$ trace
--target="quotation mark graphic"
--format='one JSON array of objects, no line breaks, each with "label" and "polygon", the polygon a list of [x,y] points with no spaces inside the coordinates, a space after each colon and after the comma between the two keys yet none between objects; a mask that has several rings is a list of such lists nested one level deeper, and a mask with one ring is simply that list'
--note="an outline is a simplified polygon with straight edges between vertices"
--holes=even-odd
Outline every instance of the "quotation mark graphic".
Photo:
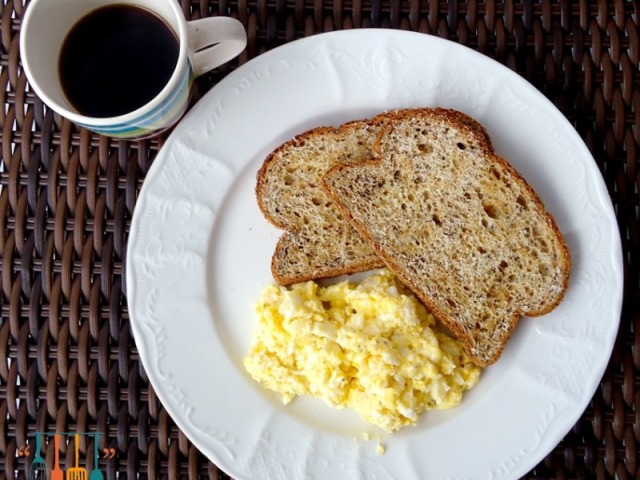
[{"label": "quotation mark graphic", "polygon": [[18,456],[21,457],[25,456],[26,457],[30,456],[31,451],[30,449],[30,445],[23,445],[25,446],[21,446],[18,450]]},{"label": "quotation mark graphic", "polygon": [[115,457],[116,453],[116,449],[114,448],[104,448],[103,451],[103,455],[104,453],[103,459],[112,459]]}]

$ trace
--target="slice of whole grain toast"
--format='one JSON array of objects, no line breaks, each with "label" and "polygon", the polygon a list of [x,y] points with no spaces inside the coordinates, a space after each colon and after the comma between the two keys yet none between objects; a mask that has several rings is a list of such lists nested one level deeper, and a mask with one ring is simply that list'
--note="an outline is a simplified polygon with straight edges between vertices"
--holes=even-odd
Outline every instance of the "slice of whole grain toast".
[{"label": "slice of whole grain toast", "polygon": [[321,178],[332,166],[362,161],[371,158],[371,149],[382,123],[378,121],[353,121],[338,128],[320,127],[305,132],[278,147],[267,157],[257,175],[256,195],[261,212],[272,224],[285,231],[277,243],[271,264],[272,273],[277,282],[285,285],[309,280],[342,275],[382,267],[383,263],[339,211],[332,206],[321,185]]},{"label": "slice of whole grain toast", "polygon": [[539,316],[551,311],[562,299],[567,289],[571,262],[568,248],[553,219],[531,187],[506,160],[496,155],[486,133],[476,121],[459,112],[441,109],[423,109],[404,112],[385,124],[374,145],[375,159],[355,164],[340,164],[331,168],[323,178],[323,184],[329,197],[390,270],[400,278],[453,334],[463,342],[466,352],[475,364],[486,366],[497,360],[521,316]]},{"label": "slice of whole grain toast", "polygon": [[[331,168],[340,164],[351,164],[372,159],[373,145],[383,125],[399,116],[415,110],[389,110],[370,119],[358,120],[346,123],[337,128],[324,126],[309,130],[282,144],[267,157],[257,175],[256,195],[259,206],[264,216],[275,226],[286,231],[277,243],[271,264],[272,275],[277,282],[284,285],[310,280],[338,276],[383,267],[383,263],[346,219],[340,210],[334,207],[322,186],[322,177]],[[465,122],[490,144],[490,140],[479,123],[463,115],[458,121]]]}]

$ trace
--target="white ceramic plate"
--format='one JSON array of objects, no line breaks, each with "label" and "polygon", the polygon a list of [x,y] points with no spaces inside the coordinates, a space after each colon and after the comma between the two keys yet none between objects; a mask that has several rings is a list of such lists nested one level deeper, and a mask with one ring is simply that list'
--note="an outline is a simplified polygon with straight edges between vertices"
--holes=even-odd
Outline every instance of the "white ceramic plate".
[{"label": "white ceramic plate", "polygon": [[[427,35],[387,30],[355,30],[320,35],[291,43],[262,55],[226,77],[195,106],[166,142],[146,179],[136,207],[129,242],[127,268],[128,299],[131,323],[142,362],[161,401],[181,429],[203,453],[236,479],[516,479],[531,469],[563,438],[585,409],[604,372],[618,328],[622,293],[622,258],[615,216],[602,178],[588,150],[569,123],[537,90],[510,70],[462,46]],[[419,425],[389,436],[369,426],[348,410],[337,411],[313,399],[298,399],[286,407],[250,379],[242,367],[256,322],[252,309],[263,288],[271,281],[270,258],[279,233],[259,214],[254,195],[255,176],[265,156],[277,145],[308,128],[370,116],[392,107],[439,106],[460,109],[476,118],[487,127],[498,153],[508,158],[538,192],[557,221],[569,245],[574,263],[569,291],[561,305],[548,316],[522,320],[500,361],[484,371],[479,385],[453,410],[424,414]],[[375,442],[362,440],[364,430],[380,438],[387,450],[383,457],[375,454]]]}]

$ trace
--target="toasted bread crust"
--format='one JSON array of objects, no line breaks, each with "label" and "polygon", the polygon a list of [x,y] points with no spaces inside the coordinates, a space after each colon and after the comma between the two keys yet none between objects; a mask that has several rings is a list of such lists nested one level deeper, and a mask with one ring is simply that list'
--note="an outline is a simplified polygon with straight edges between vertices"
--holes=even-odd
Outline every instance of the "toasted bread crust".
[{"label": "toasted bread crust", "polygon": [[[343,141],[359,131],[367,132],[364,146],[347,144],[344,151],[334,152],[334,158],[329,159],[323,154],[317,155],[313,161],[325,165],[293,186],[307,198],[314,196],[321,203],[329,199],[321,185],[321,176],[331,167],[338,163],[345,163],[339,156],[352,155],[356,156],[347,163],[369,160],[374,154],[372,148],[380,129],[393,120],[418,112],[422,109],[388,110],[370,119],[347,122],[339,127],[322,126],[308,130],[282,144],[269,154],[258,172],[255,190],[259,208],[267,220],[276,227],[286,231],[277,243],[271,264],[272,275],[277,282],[284,285],[310,280],[344,275],[382,267],[383,263],[356,231],[340,214],[338,209],[321,205],[300,207],[300,203],[293,205],[288,201],[293,194],[280,185],[278,191],[269,185],[274,182],[283,184],[283,163],[290,163],[294,168],[310,146],[322,143],[330,144]],[[481,125],[471,118],[451,111],[451,121],[463,123],[478,136],[482,142],[490,146],[491,142]],[[312,225],[318,227],[314,230],[300,224],[296,218],[304,209]],[[321,225],[331,225],[330,229],[318,231]]]},{"label": "toasted bread crust", "polygon": [[287,229],[287,223],[281,218],[274,215],[268,204],[269,198],[263,193],[266,189],[266,185],[269,173],[273,165],[277,160],[279,155],[288,150],[298,148],[302,145],[309,139],[315,136],[328,135],[335,135],[338,130],[332,127],[322,126],[304,132],[298,135],[286,142],[280,145],[267,156],[257,174],[257,180],[255,190],[257,200],[259,208],[266,219],[276,227],[280,229]]},{"label": "toasted bread crust", "polygon": [[[295,234],[285,232],[279,239],[276,245],[274,254],[271,261],[271,270],[274,280],[281,285],[290,285],[314,279],[330,278],[344,275],[348,275],[380,268],[385,265],[380,258],[372,252],[372,255],[367,257],[363,256],[357,259],[353,259],[346,264],[342,264],[336,267],[328,268],[324,268],[320,271],[315,271],[307,265],[304,271],[297,275],[289,273],[285,275],[280,272],[288,271],[288,265],[282,266],[278,263],[287,258],[288,254],[287,248],[295,242]],[[290,237],[294,238],[292,241]]]},{"label": "toasted bread crust", "polygon": [[[399,277],[452,333],[463,342],[466,352],[475,363],[483,367],[492,364],[500,357],[507,342],[522,315],[536,316],[548,313],[560,303],[567,289],[571,264],[569,251],[555,222],[534,190],[508,162],[495,154],[490,140],[484,129],[474,120],[459,112],[440,109],[422,109],[402,112],[381,131],[374,146],[375,155],[371,160],[354,165],[336,165],[325,175],[323,184],[328,194],[354,227],[393,273]],[[389,180],[389,172],[380,172],[386,168],[395,168],[398,175],[406,174],[406,165],[414,165],[407,158],[419,151],[403,152],[398,143],[406,140],[406,145],[413,148],[417,145],[408,138],[390,139],[397,126],[417,121],[426,126],[434,122],[456,130],[457,138],[465,138],[465,149],[474,150],[486,169],[501,177],[519,193],[518,199],[524,205],[522,214],[531,215],[544,238],[543,242],[550,242],[555,263],[552,267],[557,274],[553,276],[554,285],[542,285],[550,291],[534,308],[527,305],[526,295],[520,295],[517,300],[525,304],[511,305],[501,299],[512,294],[507,289],[487,290],[487,297],[493,295],[497,298],[479,298],[488,305],[506,305],[500,312],[500,319],[492,319],[495,312],[475,308],[482,318],[476,318],[447,303],[465,303],[459,296],[451,299],[441,293],[443,289],[463,291],[449,276],[447,269],[424,268],[418,276],[411,263],[424,258],[447,265],[447,259],[437,258],[423,252],[409,257],[399,250],[400,240],[416,236],[430,248],[438,249],[439,245],[429,244],[420,234],[438,232],[438,228],[423,231],[420,225],[401,234],[393,232],[394,226],[388,227],[389,212],[381,213],[379,207],[375,214],[366,215],[370,200],[364,197],[380,198],[384,192],[380,185]],[[445,214],[464,216],[463,205],[456,211],[452,206]],[[395,202],[390,208],[402,219],[402,213]],[[443,250],[442,255],[458,255],[455,249]],[[429,154],[417,154],[424,163],[430,159]],[[421,193],[414,189],[408,198],[415,198]],[[462,169],[458,175],[471,175],[475,173]],[[492,185],[478,195],[491,194]],[[492,281],[493,270],[488,270],[488,281]],[[392,158],[402,158],[407,161],[395,163]],[[477,284],[473,288],[484,289],[485,285]],[[471,279],[473,272],[464,271]],[[467,226],[474,234],[473,225]],[[348,188],[357,188],[352,194]],[[393,187],[385,186],[394,193]],[[507,246],[512,239],[506,239]],[[492,269],[497,267],[489,262]],[[399,221],[409,222],[408,218]],[[490,330],[486,336],[485,328]]]},{"label": "toasted bread crust", "polygon": [[351,121],[339,127],[320,127],[308,130],[276,148],[265,160],[257,175],[256,194],[259,207],[266,219],[275,226],[285,231],[278,241],[271,263],[272,276],[279,283],[285,285],[311,280],[348,274],[383,266],[381,261],[347,221],[329,204],[329,200],[321,186],[321,177],[332,166],[340,162],[358,161],[371,154],[371,147],[377,135],[379,120]]}]

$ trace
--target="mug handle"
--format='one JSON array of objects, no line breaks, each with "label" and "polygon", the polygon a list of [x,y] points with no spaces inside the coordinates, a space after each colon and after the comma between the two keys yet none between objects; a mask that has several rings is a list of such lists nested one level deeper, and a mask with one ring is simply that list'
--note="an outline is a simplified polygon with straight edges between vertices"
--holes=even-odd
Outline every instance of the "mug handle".
[{"label": "mug handle", "polygon": [[232,17],[209,17],[187,22],[189,42],[194,78],[199,76],[234,58],[244,50],[247,42],[247,35],[242,23]]}]

